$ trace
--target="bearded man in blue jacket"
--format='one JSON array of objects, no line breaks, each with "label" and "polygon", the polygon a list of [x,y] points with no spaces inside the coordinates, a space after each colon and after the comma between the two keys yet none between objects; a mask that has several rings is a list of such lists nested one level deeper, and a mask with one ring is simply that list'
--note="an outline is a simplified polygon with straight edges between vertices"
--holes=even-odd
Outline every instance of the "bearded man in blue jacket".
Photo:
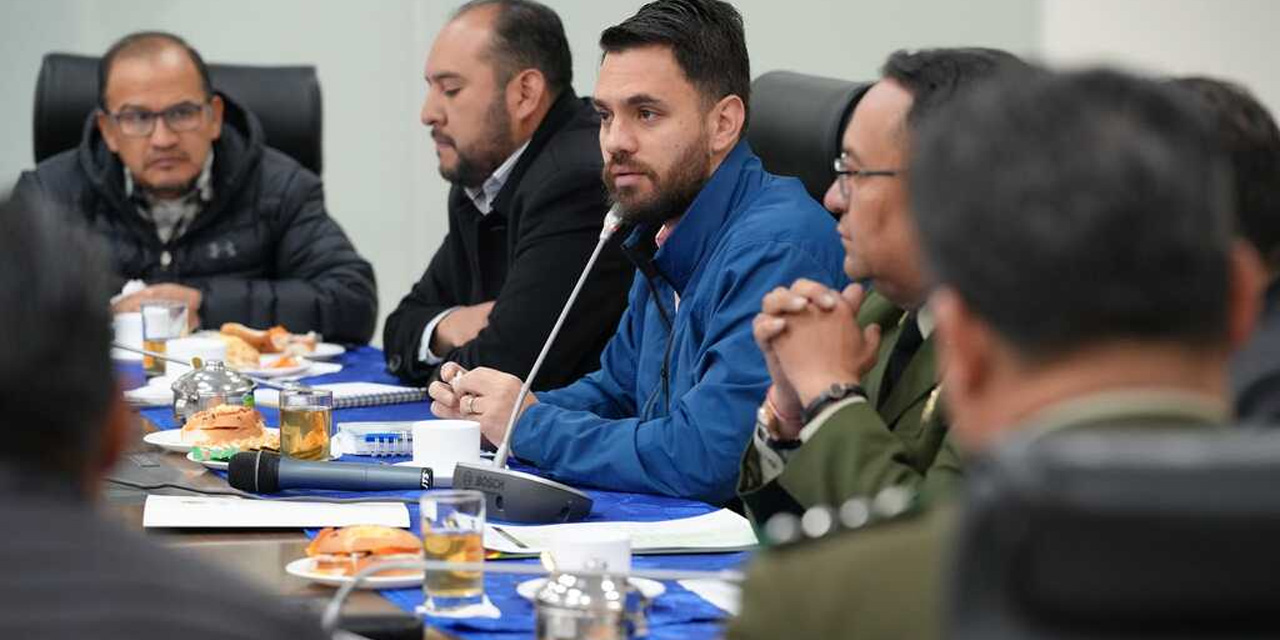
[{"label": "bearded man in blue jacket", "polygon": [[[638,268],[625,314],[601,357],[601,369],[564,388],[526,397],[511,442],[511,453],[561,481],[617,490],[663,494],[721,504],[733,498],[739,459],[751,435],[754,413],[770,383],[764,361],[752,338],[751,323],[763,294],[803,276],[838,288],[844,285],[843,254],[832,217],[809,197],[798,180],[768,175],[742,137],[748,114],[750,72],[741,16],[731,5],[715,0],[658,0],[643,6],[635,16],[603,32],[600,42],[604,53],[593,103],[601,116],[600,143],[605,162],[604,181],[625,222],[634,227],[623,246]],[[500,443],[524,373],[447,366],[430,389],[437,417],[477,419],[487,440]]]}]

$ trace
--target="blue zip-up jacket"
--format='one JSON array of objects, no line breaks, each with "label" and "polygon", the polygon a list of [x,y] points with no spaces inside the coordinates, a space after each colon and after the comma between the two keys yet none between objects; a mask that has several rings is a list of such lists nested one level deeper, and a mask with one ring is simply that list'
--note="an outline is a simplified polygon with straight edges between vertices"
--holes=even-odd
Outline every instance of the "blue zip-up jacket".
[{"label": "blue zip-up jacket", "polygon": [[[739,142],[705,185],[650,265],[642,264],[630,290],[628,307],[601,357],[601,369],[566,387],[545,393],[522,416],[512,438],[512,453],[563,481],[616,490],[662,494],[722,504],[734,497],[740,458],[753,430],[755,411],[771,382],[763,358],[752,337],[752,321],[766,292],[805,277],[839,290],[848,282],[841,269],[844,256],[831,215],[809,196],[798,180],[767,174],[746,142]],[[652,240],[655,228],[638,228],[625,243],[632,248]],[[673,333],[666,323],[673,313]]]}]

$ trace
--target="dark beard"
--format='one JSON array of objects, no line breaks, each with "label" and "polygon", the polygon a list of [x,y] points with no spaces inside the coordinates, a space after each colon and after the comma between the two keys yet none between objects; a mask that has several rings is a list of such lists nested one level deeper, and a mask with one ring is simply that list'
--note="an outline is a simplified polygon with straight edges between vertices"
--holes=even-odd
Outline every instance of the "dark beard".
[{"label": "dark beard", "polygon": [[473,148],[465,150],[455,145],[458,158],[456,165],[451,171],[440,166],[440,173],[448,182],[467,188],[480,188],[487,179],[516,148],[510,132],[510,118],[500,92],[491,103],[486,114],[485,130],[489,132],[489,136],[476,144]]},{"label": "dark beard", "polygon": [[[647,201],[627,203],[622,201],[612,182],[608,177],[608,165],[606,164],[605,182],[612,204],[616,206],[624,222],[635,225],[660,225],[672,219],[683,215],[709,179],[708,170],[710,161],[706,156],[705,136],[699,144],[691,146],[673,165],[673,172],[664,179],[658,179],[650,169],[648,173],[655,187],[654,196]],[[626,158],[614,158],[615,162],[625,164]]]}]

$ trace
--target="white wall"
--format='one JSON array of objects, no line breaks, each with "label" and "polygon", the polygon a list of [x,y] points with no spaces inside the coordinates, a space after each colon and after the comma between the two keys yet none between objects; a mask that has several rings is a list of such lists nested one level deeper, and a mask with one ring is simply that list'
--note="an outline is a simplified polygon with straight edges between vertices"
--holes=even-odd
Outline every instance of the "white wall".
[{"label": "white wall", "polygon": [[[31,163],[31,111],[35,79],[42,54],[53,50],[98,55],[115,39],[130,31],[151,28],[173,31],[187,38],[209,61],[241,63],[305,63],[317,65],[324,98],[324,173],[329,209],[376,268],[383,318],[415,281],[444,235],[447,186],[437,174],[434,154],[425,129],[418,122],[418,110],[424,91],[421,75],[426,50],[455,3],[436,0],[220,0],[0,0],[0,84],[6,95],[0,106],[0,191],[6,190]],[[1024,55],[1039,50],[1039,4],[1028,0],[895,0],[891,1],[741,0],[735,3],[744,14],[754,73],[783,68],[839,77],[871,78],[887,53],[895,48],[971,44],[1003,47]],[[549,0],[564,20],[575,59],[575,85],[580,94],[588,94],[595,83],[600,30],[632,14],[642,1]]]},{"label": "white wall", "polygon": [[1234,80],[1248,86],[1273,114],[1280,113],[1280,74],[1276,73],[1277,46],[1276,30],[1280,25],[1280,2],[1269,0],[1042,0],[1042,50],[1047,63],[1075,65],[1106,63],[1123,65],[1137,70],[1170,75],[1211,75]]}]

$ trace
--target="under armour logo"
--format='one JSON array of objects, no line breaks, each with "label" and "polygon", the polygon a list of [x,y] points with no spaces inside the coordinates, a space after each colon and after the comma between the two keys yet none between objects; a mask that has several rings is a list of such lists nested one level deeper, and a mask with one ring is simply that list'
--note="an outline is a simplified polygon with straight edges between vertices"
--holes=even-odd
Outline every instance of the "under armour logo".
[{"label": "under armour logo", "polygon": [[216,260],[223,257],[232,258],[236,257],[237,253],[235,245],[229,240],[224,240],[220,242],[216,241],[208,243],[208,250],[209,258]]}]

